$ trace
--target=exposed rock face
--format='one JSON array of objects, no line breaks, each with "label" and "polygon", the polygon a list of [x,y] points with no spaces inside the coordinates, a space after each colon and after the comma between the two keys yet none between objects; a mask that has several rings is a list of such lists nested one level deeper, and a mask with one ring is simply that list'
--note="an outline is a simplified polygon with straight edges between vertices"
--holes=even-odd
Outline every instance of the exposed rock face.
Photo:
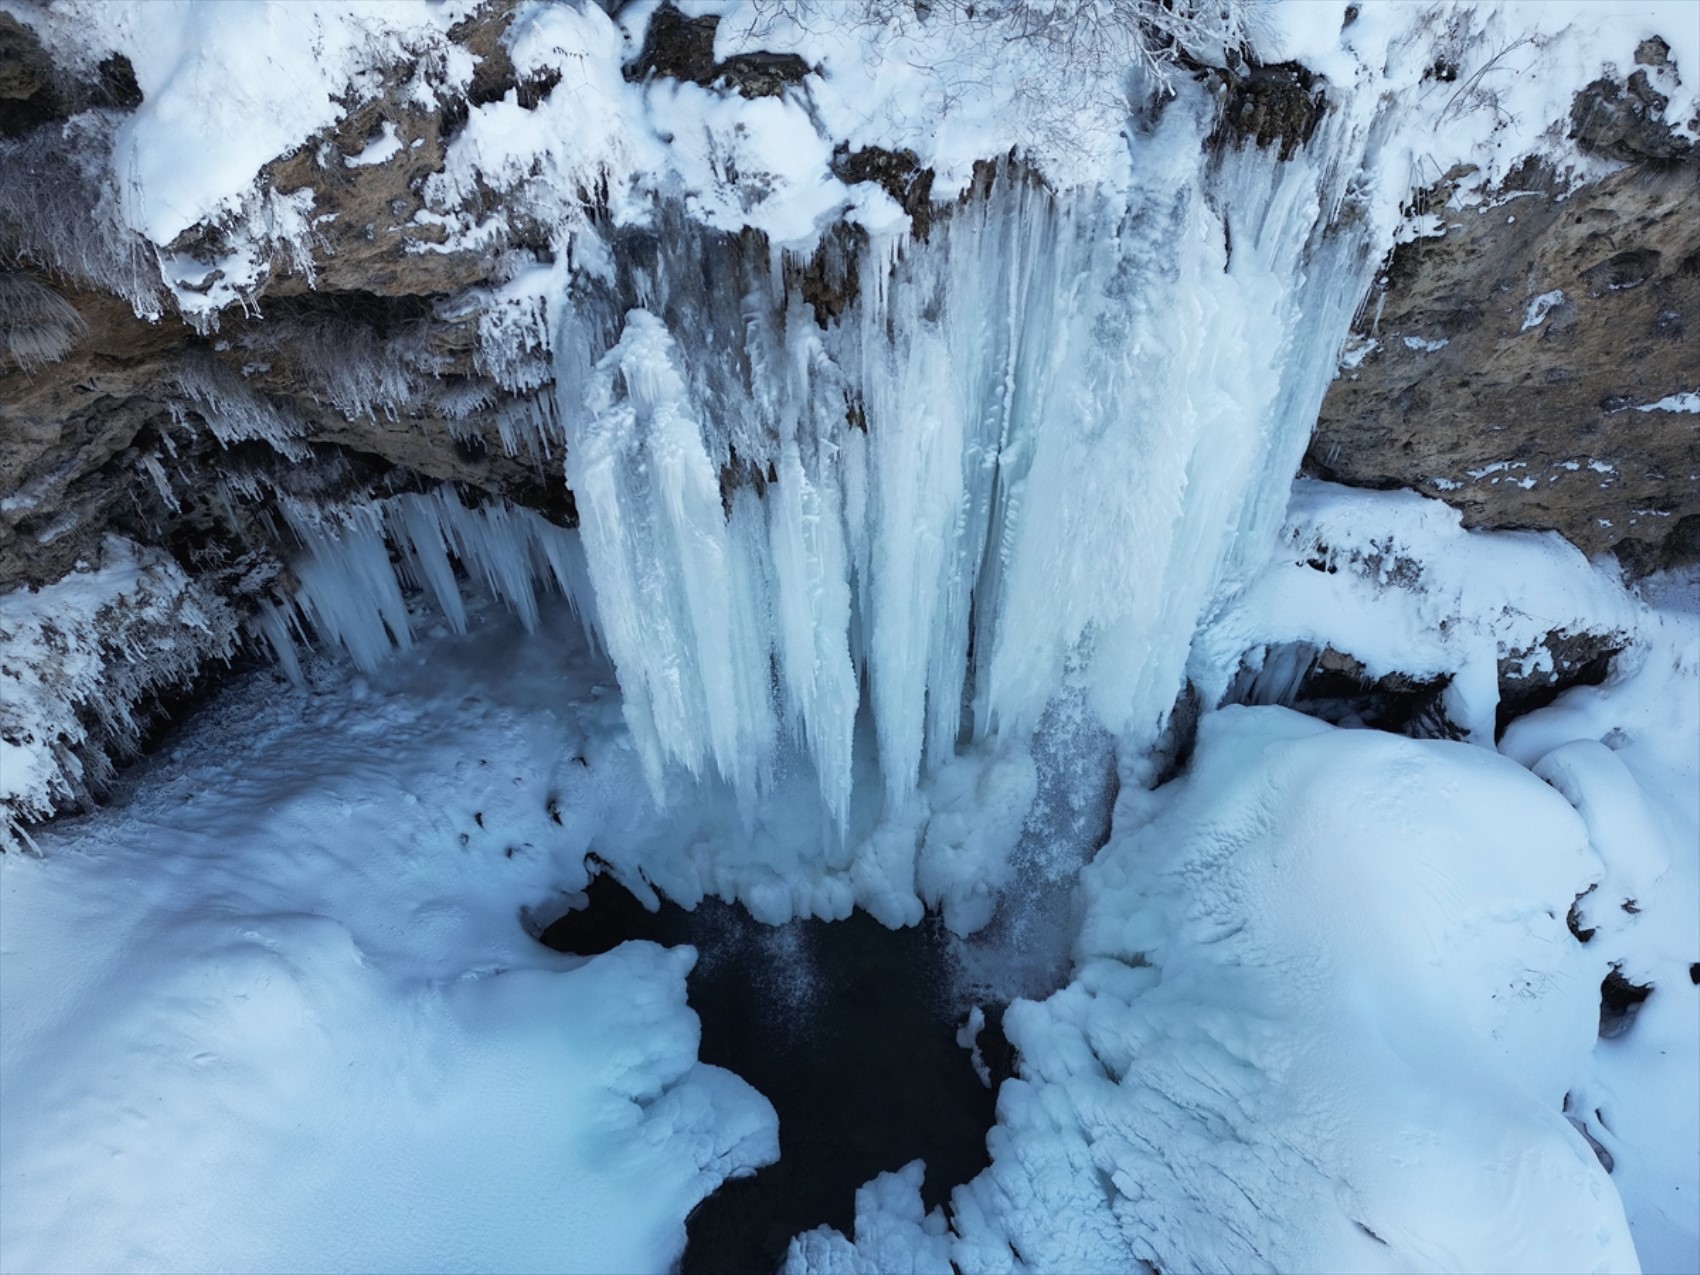
[{"label": "exposed rock face", "polygon": [[1222,101],[1220,118],[1211,140],[1212,145],[1250,142],[1263,149],[1278,144],[1280,159],[1287,160],[1312,137],[1328,109],[1327,97],[1316,77],[1299,64],[1243,65],[1234,73],[1223,70],[1201,72],[1219,80]]},{"label": "exposed rock face", "polygon": [[1669,67],[1669,45],[1657,37],[1643,42],[1635,54],[1639,67],[1621,84],[1605,77],[1592,83],[1577,95],[1571,111],[1572,137],[1582,149],[1624,162],[1680,160],[1693,152],[1692,142],[1676,134],[1663,117],[1670,101],[1653,86],[1649,72]]},{"label": "exposed rock face", "polygon": [[[307,260],[277,259],[248,311],[224,312],[216,331],[201,332],[172,314],[150,323],[65,261],[33,242],[0,199],[0,560],[0,586],[48,583],[94,555],[108,532],[174,547],[200,571],[245,559],[255,551],[288,552],[262,529],[266,500],[232,501],[227,486],[304,489],[320,500],[358,491],[379,475],[390,490],[446,480],[521,499],[558,517],[571,517],[559,464],[503,445],[501,413],[547,410],[497,383],[477,362],[481,304],[469,291],[497,275],[500,255],[527,234],[523,216],[502,217],[503,230],[478,251],[441,251],[444,229],[426,216],[426,181],[443,168],[445,144],[466,117],[468,101],[495,100],[511,91],[533,108],[553,84],[518,80],[500,40],[514,5],[498,2],[451,33],[480,60],[466,94],[432,109],[405,92],[417,68],[399,66],[376,97],[353,105],[333,128],[267,166],[260,184],[283,195],[310,187],[317,219]],[[73,91],[96,129],[104,113],[135,106],[120,94],[63,88],[32,33],[0,14],[0,41],[17,52],[0,84],[0,113],[26,133],[62,114]],[[215,262],[227,248],[221,227],[202,223],[167,249],[179,260]],[[40,129],[18,153],[32,157],[50,130]],[[101,83],[134,74],[101,64]],[[266,573],[241,572],[250,584],[268,584],[278,571]],[[13,200],[20,221],[42,211]],[[213,419],[236,411],[246,425]]]},{"label": "exposed rock face", "polygon": [[143,100],[131,63],[122,55],[112,55],[98,62],[92,77],[75,79],[64,74],[55,66],[34,32],[7,13],[0,12],[0,137],[19,137],[45,123],[64,119],[74,111],[94,107],[130,111]]},{"label": "exposed rock face", "polygon": [[35,34],[9,14],[0,12],[0,136],[18,136],[62,114],[63,108],[56,86],[53,64]]},{"label": "exposed rock face", "polygon": [[641,80],[656,76],[672,78],[708,87],[724,87],[749,98],[779,96],[787,85],[800,82],[812,69],[796,54],[777,54],[759,51],[739,54],[720,62],[715,59],[714,48],[719,19],[714,14],[690,19],[670,3],[664,3],[651,18],[640,55],[624,72],[629,80]]},{"label": "exposed rock face", "polygon": [[[1661,126],[1632,129],[1621,112],[1607,128],[1598,83],[1576,99],[1594,148],[1638,161],[1603,180],[1564,194],[1549,174],[1529,165],[1498,201],[1475,210],[1445,212],[1446,234],[1401,245],[1388,262],[1381,293],[1366,305],[1344,368],[1324,404],[1306,466],[1320,476],[1355,485],[1412,487],[1460,508],[1469,526],[1556,529],[1590,554],[1614,549],[1634,571],[1650,570],[1692,556],[1700,545],[1700,365],[1693,354],[1700,320],[1700,168]],[[1611,101],[1635,99],[1633,86]]]},{"label": "exposed rock face", "polygon": [[928,237],[932,219],[932,187],[935,175],[931,169],[922,168],[915,153],[908,150],[894,151],[873,147],[865,147],[852,151],[842,144],[833,155],[832,171],[848,184],[871,181],[883,189],[911,216],[913,237],[924,240]]}]

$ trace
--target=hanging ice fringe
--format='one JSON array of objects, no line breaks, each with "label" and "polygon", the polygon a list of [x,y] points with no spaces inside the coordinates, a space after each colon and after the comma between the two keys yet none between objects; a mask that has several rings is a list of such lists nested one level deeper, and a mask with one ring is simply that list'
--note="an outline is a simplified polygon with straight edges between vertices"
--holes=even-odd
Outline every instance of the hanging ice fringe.
[{"label": "hanging ice fringe", "polygon": [[[852,307],[822,327],[776,265],[733,255],[707,271],[693,253],[661,254],[642,279],[645,308],[589,320],[583,299],[558,306],[556,389],[588,567],[631,728],[655,785],[671,763],[697,776],[712,768],[746,794],[762,786],[778,736],[789,730],[812,755],[829,810],[846,817],[857,714],[869,710],[889,809],[906,803],[924,770],[949,760],[962,740],[1029,733],[1058,689],[1072,683],[1107,728],[1150,741],[1181,687],[1192,633],[1205,611],[1255,563],[1274,528],[1368,265],[1357,235],[1322,226],[1348,162],[1327,167],[1248,149],[1201,173],[1202,122],[1177,109],[1155,136],[1137,140],[1139,182],[1128,193],[1057,196],[1011,171],[935,227],[929,242],[876,242],[860,257]],[[591,365],[582,351],[605,328],[613,347]],[[710,274],[741,296],[734,310],[702,282]],[[1234,212],[1231,241],[1217,208]]]},{"label": "hanging ice fringe", "polygon": [[465,629],[461,571],[534,626],[539,579],[584,605],[619,674],[627,722],[658,795],[670,767],[724,778],[748,801],[769,781],[781,741],[796,740],[813,760],[826,808],[842,827],[848,815],[858,721],[870,724],[889,811],[904,808],[922,777],[970,741],[1027,736],[1060,690],[1080,699],[1106,729],[1136,743],[1153,741],[1180,689],[1196,625],[1265,552],[1369,265],[1359,231],[1327,224],[1360,143],[1325,128],[1309,149],[1329,162],[1247,148],[1199,165],[1208,118],[1174,107],[1154,134],[1132,139],[1137,179],[1124,188],[1057,195],[1012,168],[934,225],[929,240],[877,239],[841,260],[847,302],[836,317],[815,313],[779,250],[662,215],[643,252],[601,251],[628,271],[541,273],[527,323],[485,334],[515,344],[516,389],[536,387],[537,315],[553,315],[554,406],[538,438],[558,430],[581,525],[575,533],[503,504],[470,509],[448,490],[398,497],[341,521],[301,525],[300,606],[319,632],[345,645],[363,668],[410,638],[401,582],[425,589],[457,630]]},{"label": "hanging ice fringe", "polygon": [[[340,511],[289,507],[285,513],[303,550],[294,567],[298,585],[285,607],[295,607],[322,639],[344,646],[359,669],[370,671],[396,648],[408,649],[413,639],[403,586],[425,590],[456,632],[465,633],[467,620],[457,561],[471,584],[503,602],[530,631],[538,622],[538,586],[564,594],[596,644],[594,607],[583,555],[576,532],[554,525],[532,511],[498,504],[470,508],[447,486],[424,494],[409,493]],[[279,653],[287,671],[297,664],[291,638],[292,625],[281,608],[259,616],[260,630]]]}]

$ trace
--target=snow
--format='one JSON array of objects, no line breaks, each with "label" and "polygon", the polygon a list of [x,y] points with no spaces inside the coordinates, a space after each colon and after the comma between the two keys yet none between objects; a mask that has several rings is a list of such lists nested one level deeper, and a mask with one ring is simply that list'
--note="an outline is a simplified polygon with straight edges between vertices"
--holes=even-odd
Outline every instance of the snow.
[{"label": "snow", "polygon": [[1553,290],[1531,298],[1527,304],[1520,330],[1527,331],[1540,326],[1555,307],[1562,305],[1567,301],[1563,290]]},{"label": "snow", "polygon": [[[813,71],[781,96],[754,99],[665,80],[629,85],[620,74],[653,5],[628,6],[617,24],[596,6],[520,5],[505,40],[519,74],[556,73],[562,86],[531,111],[509,97],[475,107],[450,146],[443,171],[426,183],[427,218],[448,230],[444,251],[488,245],[502,228],[465,211],[480,182],[570,238],[588,230],[578,193],[605,188],[615,226],[648,222],[657,197],[678,200],[702,224],[733,231],[747,226],[805,251],[832,222],[846,218],[881,236],[906,230],[907,216],[875,186],[848,187],[828,170],[834,147],[910,150],[935,174],[934,198],[948,199],[968,185],[978,161],[1019,152],[1059,191],[1136,189],[1142,165],[1125,129],[1128,100],[1195,96],[1190,79],[1142,52],[1132,26],[1110,21],[1083,38],[1064,13],[1026,0],[865,15],[859,5],[692,4],[691,12],[718,12],[717,56],[760,49],[798,52]],[[470,1],[380,0],[352,7],[325,0],[161,0],[145,4],[76,0],[47,14],[18,10],[68,62],[91,64],[110,49],[131,59],[144,100],[111,139],[125,225],[163,250],[200,225],[216,225],[230,249],[215,260],[161,250],[160,269],[185,314],[206,328],[226,306],[249,303],[274,261],[310,276],[311,202],[261,190],[264,165],[312,140],[377,91],[384,66],[418,65],[403,98],[425,110],[469,81],[475,59],[446,36],[475,7]],[[1411,190],[1470,164],[1454,201],[1473,203],[1534,151],[1575,176],[1599,175],[1612,165],[1579,157],[1549,125],[1567,119],[1572,93],[1605,72],[1627,75],[1640,41],[1661,34],[1678,69],[1700,65],[1690,8],[1644,0],[1557,3],[1507,0],[1465,7],[1372,0],[1348,7],[1330,2],[1228,5],[1219,14],[1164,10],[1154,21],[1186,25],[1189,46],[1209,59],[1238,31],[1267,63],[1294,58],[1325,77],[1350,137],[1374,128],[1377,142],[1363,161],[1345,160],[1341,174],[1365,200],[1371,242],[1385,244],[1415,223],[1403,210]],[[1679,133],[1694,115],[1696,75],[1650,70]],[[387,132],[350,164],[383,163],[400,144]],[[1449,82],[1428,76],[1438,57],[1457,67]]]},{"label": "snow", "polygon": [[1640,412],[1659,411],[1691,414],[1700,413],[1700,391],[1687,391],[1669,395],[1655,402],[1636,406],[1633,410]]},{"label": "snow", "polygon": [[348,167],[365,167],[385,163],[401,151],[402,145],[392,121],[385,120],[382,125],[379,134],[366,145],[360,153],[345,157],[343,163]]},{"label": "snow", "polygon": [[262,674],[223,698],[106,811],[38,830],[41,858],[1,855],[0,1104],[0,1264],[14,1270],[259,1269],[667,1271],[683,1249],[685,1214],[721,1181],[778,1155],[772,1108],[736,1077],[696,1062],[698,1027],[683,994],[693,952],[633,943],[588,960],[556,955],[531,939],[520,918],[585,885],[583,823],[596,817],[559,784],[598,722],[595,677],[561,670],[574,623],[559,606],[548,616],[556,641],[525,641],[519,626],[486,625],[479,639],[432,638],[374,679],[316,664],[311,690],[295,690]]},{"label": "snow", "polygon": [[82,799],[103,780],[104,754],[134,747],[140,728],[135,713],[145,696],[191,679],[204,660],[228,657],[234,648],[235,622],[224,603],[193,582],[163,553],[112,536],[104,540],[97,563],[80,562],[70,574],[43,589],[20,587],[0,596],[0,638],[4,643],[0,679],[0,852],[18,845],[20,826]]},{"label": "snow", "polygon": [[856,1192],[854,1238],[850,1241],[831,1228],[822,1227],[793,1239],[783,1268],[787,1275],[952,1275],[949,1228],[943,1210],[925,1211],[919,1192],[924,1175],[924,1162],[914,1161],[895,1172],[883,1173]]},{"label": "snow", "polygon": [[1001,1090],[992,1168],[953,1198],[963,1268],[1126,1270],[1131,1257],[1171,1270],[1634,1269],[1636,1253],[1609,1178],[1560,1112],[1562,1095],[1586,1073],[1595,1028],[1597,977],[1564,926],[1565,909],[1600,871],[1583,822],[1559,795],[1510,761],[1468,745],[1338,730],[1280,709],[1233,709],[1205,717],[1191,773],[1155,796],[1126,789],[1114,836],[1082,878],[1088,904],[1072,984],[1043,1003],[1017,1002],[1005,1027],[1021,1051],[1021,1078]]},{"label": "snow", "polygon": [[[1453,205],[1477,204],[1530,153],[1541,155],[1573,180],[1602,175],[1614,165],[1580,156],[1566,140],[1573,93],[1605,73],[1623,79],[1636,69],[1635,50],[1655,35],[1666,40],[1679,75],[1649,69],[1655,88],[1671,99],[1664,118],[1679,134],[1691,136],[1700,79],[1682,68],[1700,67],[1700,22],[1689,0],[1509,0],[1464,6],[1403,3],[1399,0],[1364,0],[1348,24],[1338,3],[1290,3],[1259,6],[1270,34],[1257,52],[1268,61],[1297,56],[1358,105],[1387,94],[1401,102],[1399,127],[1387,131],[1361,179],[1391,192],[1421,189],[1451,172],[1460,179]],[[1428,74],[1438,58],[1449,61],[1457,72],[1449,81]]]},{"label": "snow", "polygon": [[[1450,671],[1462,688],[1448,710],[1476,723],[1471,744],[1341,730],[1276,708],[1206,712],[1188,773],[1157,791],[1129,749],[1111,839],[1080,877],[1085,910],[1066,987],[1005,1014],[1020,1077],[1002,1087],[990,1169],[952,1195],[949,1258],[960,1270],[1293,1269],[1693,1270],[1700,1255],[1700,1118],[1691,1083],[1700,1063],[1700,1004],[1690,974],[1700,935],[1700,619],[1690,580],[1654,581],[1642,603],[1555,536],[1463,532],[1453,510],[1412,494],[1362,492],[1299,482],[1282,554],[1203,632],[1192,669],[1209,705],[1211,644],[1257,632],[1271,651],[1299,637],[1390,669]],[[1569,626],[1624,642],[1610,675],[1512,723],[1496,751],[1491,720],[1498,660],[1538,661],[1540,635]],[[905,1184],[883,1179],[858,1209],[855,1242],[817,1232],[793,1244],[793,1271],[926,1267],[941,1244],[913,1199],[875,1208]],[[1612,969],[1655,990],[1624,1031],[1600,1034],[1600,983]],[[1566,928],[1572,907],[1593,936],[1580,944]],[[1613,1156],[1609,1179],[1582,1134]]]},{"label": "snow", "polygon": [[[612,683],[564,603],[539,599],[536,635],[464,595],[466,638],[414,608],[415,646],[367,675],[313,660],[300,690],[260,677],[227,696],[103,812],[38,830],[43,859],[0,858],[4,1017],[3,1258],[9,1268],[665,1269],[680,1250],[684,1214],[717,1181],[774,1155],[772,1113],[735,1078],[698,1066],[682,980],[691,956],[633,944],[584,963],[542,950],[515,918],[553,915],[585,881],[589,849],[640,890],[648,881],[687,903],[713,889],[770,918],[861,903],[894,924],[916,921],[931,872],[978,842],[993,848],[956,866],[957,885],[997,884],[1035,780],[1024,754],[964,754],[921,788],[907,823],[878,819],[879,776],[864,759],[847,843],[835,842],[812,776],[790,764],[748,819],[712,780],[658,810]],[[895,1168],[859,1193],[853,1241],[821,1229],[795,1241],[793,1271],[1127,1269],[1135,1257],[1172,1269],[1634,1269],[1683,1270],[1695,1243],[1692,1079],[1700,1033],[1685,967],[1700,943],[1692,907],[1700,847],[1700,631],[1695,614],[1642,610],[1539,536],[1479,538],[1531,587],[1610,617],[1613,597],[1636,628],[1616,674],[1512,725],[1503,750],[1334,729],[1276,708],[1207,713],[1188,775],[1150,794],[1128,769],[1111,840],[1083,875],[1085,914],[1066,987],[1005,1015],[1021,1076],[1003,1087],[991,1169],[955,1194],[949,1215],[919,1205],[920,1163]],[[1407,589],[1414,546],[1429,578],[1471,538],[1434,501],[1301,485],[1296,505],[1333,536],[1336,573],[1373,598]],[[1598,984],[1612,963],[1657,988],[1626,1034],[1597,1044]],[[1606,1179],[1567,1113],[1613,1154],[1617,1176]],[[1579,894],[1594,940],[1577,945],[1563,920]],[[1376,573],[1350,549],[1379,547]],[[973,912],[972,890],[941,904]]]},{"label": "snow", "polygon": [[1188,673],[1208,704],[1219,701],[1244,659],[1261,660],[1261,650],[1299,643],[1336,649],[1360,661],[1371,679],[1398,672],[1415,678],[1452,677],[1445,696],[1448,716],[1479,742],[1493,742],[1500,661],[1542,661],[1547,634],[1586,633],[1625,639],[1646,624],[1642,610],[1615,579],[1554,533],[1466,532],[1455,509],[1415,493],[1361,491],[1309,480],[1296,482],[1280,549],[1260,576],[1213,616],[1194,644]]},{"label": "snow", "polygon": [[1700,612],[1690,584],[1664,580],[1648,591],[1656,607],[1642,640],[1620,659],[1604,685],[1572,689],[1552,705],[1510,724],[1500,748],[1550,782],[1580,810],[1605,869],[1597,888],[1577,904],[1584,924],[1597,930],[1587,950],[1602,949],[1597,963],[1613,962],[1633,982],[1655,988],[1623,1035],[1601,1041],[1571,1104],[1590,1134],[1608,1149],[1644,1270],[1673,1274],[1700,1269],[1700,1117],[1692,1082],[1700,1063],[1700,996],[1690,972],[1700,950],[1700,812]]},{"label": "snow", "polygon": [[473,10],[466,0],[436,6],[417,0],[381,0],[352,7],[326,1],[237,0],[150,0],[146,5],[80,1],[63,6],[50,27],[75,30],[86,48],[120,50],[131,60],[143,101],[116,138],[117,170],[126,175],[125,212],[129,225],[157,245],[166,246],[196,223],[233,213],[264,164],[292,150],[343,114],[337,98],[381,65],[429,47],[444,51],[447,28]]}]

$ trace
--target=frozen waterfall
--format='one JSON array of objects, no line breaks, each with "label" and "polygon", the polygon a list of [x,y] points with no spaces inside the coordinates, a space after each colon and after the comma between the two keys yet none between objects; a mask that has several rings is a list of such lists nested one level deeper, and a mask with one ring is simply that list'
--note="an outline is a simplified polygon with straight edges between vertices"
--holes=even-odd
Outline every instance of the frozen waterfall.
[{"label": "frozen waterfall", "polygon": [[[538,409],[513,449],[564,458],[581,525],[574,532],[503,504],[469,509],[447,491],[395,496],[370,507],[288,514],[303,549],[295,607],[365,667],[410,638],[402,585],[425,589],[458,631],[466,623],[451,556],[532,626],[538,582],[564,590],[618,670],[625,715],[654,794],[664,799],[669,769],[725,779],[748,811],[792,751],[813,762],[828,823],[847,829],[859,731],[876,751],[887,814],[908,810],[917,785],[965,747],[996,739],[1024,746],[1059,695],[1086,706],[1097,723],[1137,751],[1155,741],[1183,685],[1194,630],[1262,562],[1374,255],[1349,186],[1367,148],[1361,118],[1340,112],[1295,156],[1211,144],[1209,103],[1189,96],[1128,137],[1128,176],[1118,185],[1058,193],[1013,161],[991,167],[921,240],[839,226],[812,255],[709,229],[663,204],[649,222],[616,226],[575,215],[558,230],[567,252],[508,287],[486,327],[486,343],[523,389],[553,383],[553,412]],[[286,618],[268,614],[263,632],[285,647]]]},{"label": "frozen waterfall", "polygon": [[889,810],[903,807],[920,779],[967,742],[1029,735],[1052,697],[1070,687],[1115,734],[1151,742],[1181,689],[1191,637],[1202,616],[1256,565],[1274,529],[1370,263],[1360,235],[1338,215],[1359,139],[1337,124],[1291,162],[1258,150],[1209,152],[1204,112],[1177,103],[1153,130],[1130,138],[1132,182],[1125,191],[1057,194],[1009,164],[935,225],[928,240],[875,239],[844,265],[845,313],[818,323],[800,282],[806,262],[697,232],[669,245],[665,231],[625,291],[645,302],[621,315],[582,285],[554,298],[557,403],[603,640],[619,672],[627,719],[658,792],[672,762],[696,776],[715,770],[747,798],[763,789],[780,738],[797,738],[813,759],[826,807],[844,825],[858,722],[872,726]]}]

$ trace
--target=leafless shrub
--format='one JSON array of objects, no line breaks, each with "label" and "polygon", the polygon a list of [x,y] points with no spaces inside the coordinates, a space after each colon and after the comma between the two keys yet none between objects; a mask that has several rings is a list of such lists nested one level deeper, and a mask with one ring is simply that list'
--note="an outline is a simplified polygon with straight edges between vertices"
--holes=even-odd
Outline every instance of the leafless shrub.
[{"label": "leafless shrub", "polygon": [[89,111],[67,121],[62,128],[42,128],[16,140],[0,139],[0,264],[31,263],[58,273],[83,285],[114,293],[129,302],[139,315],[152,319],[163,313],[161,279],[153,248],[123,223],[118,203],[118,185],[111,167],[111,120],[102,112]]},{"label": "leafless shrub", "polygon": [[855,10],[853,25],[905,34],[922,27],[955,28],[978,39],[1041,48],[1059,56],[1063,64],[1089,76],[1113,76],[1133,67],[1142,67],[1167,85],[1185,56],[1221,61],[1225,50],[1238,49],[1247,37],[1243,0],[849,0],[751,0],[749,31],[758,36],[785,21],[808,30],[829,14],[841,21],[846,10]]},{"label": "leafless shrub", "polygon": [[74,307],[50,287],[27,274],[13,271],[0,271],[0,341],[13,362],[23,371],[63,358],[73,346],[86,325]]},{"label": "leafless shrub", "polygon": [[810,33],[845,24],[868,35],[863,56],[905,58],[935,86],[931,108],[947,116],[967,99],[994,90],[1010,97],[1019,116],[1013,130],[1035,149],[1064,154],[1087,152],[1113,137],[1130,106],[1171,98],[1188,65],[1238,66],[1247,39],[1246,0],[756,0],[728,22],[744,22],[743,38],[756,43],[796,28]]}]

